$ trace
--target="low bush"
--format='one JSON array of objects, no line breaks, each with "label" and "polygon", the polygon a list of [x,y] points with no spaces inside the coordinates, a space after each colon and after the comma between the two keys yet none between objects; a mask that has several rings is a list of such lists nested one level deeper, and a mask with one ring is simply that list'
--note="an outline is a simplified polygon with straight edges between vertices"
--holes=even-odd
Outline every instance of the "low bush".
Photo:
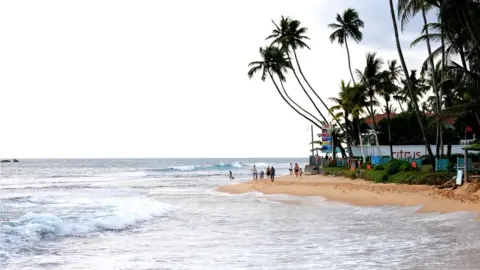
[{"label": "low bush", "polygon": [[385,166],[385,170],[388,175],[392,175],[396,174],[400,172],[405,172],[413,170],[412,166],[411,166],[410,162],[404,160],[400,160],[394,159],[395,160],[390,160]]},{"label": "low bush", "polygon": [[400,167],[400,172],[406,172],[411,171],[413,170],[413,166],[412,168],[411,163],[407,162],[403,162]]},{"label": "low bush", "polygon": [[388,176],[384,171],[370,170],[364,170],[366,171],[362,171],[361,176],[362,179],[364,179],[378,183],[382,183],[387,181]]},{"label": "low bush", "polygon": [[452,179],[452,178],[456,174],[452,173],[443,172],[437,173],[419,172],[413,171],[407,172],[401,172],[394,175],[389,176],[387,182],[399,184],[422,185],[440,185]]},{"label": "low bush", "polygon": [[323,170],[323,175],[338,176],[347,176],[348,178],[348,174],[350,171],[349,169],[333,167],[324,167]]},{"label": "low bush", "polygon": [[377,171],[383,171],[385,169],[383,165],[375,165],[373,169]]}]

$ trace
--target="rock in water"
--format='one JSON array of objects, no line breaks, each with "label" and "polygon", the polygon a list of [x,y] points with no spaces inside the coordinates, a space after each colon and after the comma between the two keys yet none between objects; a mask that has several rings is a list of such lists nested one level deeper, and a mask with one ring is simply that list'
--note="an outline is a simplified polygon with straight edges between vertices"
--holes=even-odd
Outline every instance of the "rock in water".
[{"label": "rock in water", "polygon": [[17,159],[13,159],[13,162],[18,163],[19,161]]},{"label": "rock in water", "polygon": [[3,163],[8,163],[12,161],[8,160],[1,160],[0,162]]}]

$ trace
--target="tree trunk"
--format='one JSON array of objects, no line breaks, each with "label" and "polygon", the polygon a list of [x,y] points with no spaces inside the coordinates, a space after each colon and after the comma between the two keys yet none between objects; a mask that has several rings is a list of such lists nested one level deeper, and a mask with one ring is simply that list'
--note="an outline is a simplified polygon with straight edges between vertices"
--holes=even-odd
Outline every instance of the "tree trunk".
[{"label": "tree trunk", "polygon": [[387,121],[388,121],[387,125],[388,131],[388,135],[390,151],[390,155],[391,159],[394,159],[393,154],[393,149],[391,135],[390,111],[389,107],[389,103],[390,102],[386,101],[386,105]]},{"label": "tree trunk", "polygon": [[372,126],[375,139],[375,141],[378,153],[376,153],[380,156],[382,156],[382,155],[379,143],[377,130],[376,129],[376,123],[374,115],[373,106],[372,101],[373,103],[373,98],[374,97],[370,96],[370,112],[372,120]]},{"label": "tree trunk", "polygon": [[[436,99],[435,106],[435,112],[438,117],[438,115],[439,111],[440,113],[440,102],[441,102],[438,89],[438,85],[436,81],[435,65],[432,57],[429,57],[429,59],[431,70],[432,75],[433,89],[435,96],[435,101]],[[422,17],[423,17],[425,33],[427,38],[426,37],[427,48],[429,56],[431,56],[432,52],[430,42],[428,27],[425,27],[429,24],[428,23],[425,10],[425,3],[422,3]],[[440,120],[437,116],[436,124],[436,157],[438,158],[439,156],[440,144],[441,138],[440,140],[441,133],[440,128],[441,122],[440,124]]]},{"label": "tree trunk", "polygon": [[[327,110],[332,117],[341,129],[345,132],[345,130],[341,125],[338,120],[333,113],[327,106],[324,102],[316,92],[311,86],[308,81],[304,75],[300,65],[298,59],[296,52],[297,51],[293,49],[292,51],[293,51],[296,63],[299,71],[302,77],[307,84],[308,86],[314,94],[320,101]],[[294,69],[292,65],[292,69],[294,72],[295,75],[295,69]],[[287,54],[287,55],[290,61],[290,59],[289,54]],[[297,80],[299,81],[300,84],[300,81],[297,76]],[[327,121],[326,121],[327,123],[329,122]],[[306,93],[305,89],[304,90]]]},{"label": "tree trunk", "polygon": [[284,85],[282,81],[280,79],[280,84],[285,96],[286,96],[288,100],[296,106],[302,111],[307,114],[314,119],[320,123],[322,122],[312,114],[306,110],[304,109],[300,106],[292,99],[290,97],[284,87]]},{"label": "tree trunk", "polygon": [[448,141],[447,152],[447,156],[450,161],[451,158],[451,153],[452,145],[451,140]]},{"label": "tree trunk", "polygon": [[352,146],[351,145],[349,132],[349,126],[348,111],[346,110],[344,111],[345,121],[345,132],[347,148],[348,154],[351,159],[353,156]]},{"label": "tree trunk", "polygon": [[395,37],[397,50],[400,58],[404,74],[407,74],[406,78],[409,94],[413,102],[415,109],[417,120],[419,124],[427,151],[430,158],[433,164],[435,163],[435,158],[433,154],[432,150],[427,138],[424,125],[421,117],[419,108],[417,102],[415,102],[413,94],[413,88],[411,80],[408,75],[408,71],[402,51],[399,39],[398,29],[396,19],[395,13],[393,5],[393,0],[389,0],[390,6],[390,10]]},{"label": "tree trunk", "polygon": [[[306,95],[317,111],[323,119],[326,122],[324,123],[329,123],[329,122],[324,116],[318,108],[315,103],[306,90],[300,80],[294,68],[292,66],[292,70],[293,72],[295,77],[300,85],[302,89]],[[291,59],[288,53],[287,52],[287,56],[290,62],[291,62]]]},{"label": "tree trunk", "polygon": [[356,84],[353,74],[351,67],[351,61],[350,56],[349,49],[347,41],[347,37],[344,37],[344,39],[346,47],[348,62],[349,69],[353,84],[356,85]]},{"label": "tree trunk", "polygon": [[322,129],[322,126],[311,119],[300,112],[291,104],[288,101],[284,96],[280,90],[273,76],[270,71],[268,73],[278,92],[284,101],[296,112],[314,125],[319,128]]},{"label": "tree trunk", "polygon": [[358,119],[357,124],[358,132],[360,145],[361,149],[362,157],[362,165],[365,161],[366,163],[366,158],[364,150],[362,138],[361,133],[360,119],[359,121]]}]

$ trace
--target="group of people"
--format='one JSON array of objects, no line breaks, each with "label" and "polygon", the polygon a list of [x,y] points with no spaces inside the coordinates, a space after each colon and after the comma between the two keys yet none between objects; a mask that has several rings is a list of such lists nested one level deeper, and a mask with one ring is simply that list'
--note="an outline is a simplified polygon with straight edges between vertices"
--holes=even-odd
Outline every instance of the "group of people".
[{"label": "group of people", "polygon": [[[260,176],[260,179],[264,179],[265,175],[265,173],[262,169],[259,174],[255,164],[253,167],[251,170],[253,175],[253,179],[257,181]],[[266,173],[267,179],[270,178],[271,182],[273,182],[275,177],[275,169],[272,165],[272,167],[268,166],[266,169]]]},{"label": "group of people", "polygon": [[301,167],[300,167],[298,163],[297,164],[296,162],[294,167],[292,163],[290,163],[289,168],[290,175],[294,175],[292,174],[295,173],[295,176],[298,177],[303,175],[303,171]]},{"label": "group of people", "polygon": [[[259,173],[255,164],[251,169],[254,181],[255,180],[261,179],[265,179],[265,175],[266,173],[266,178],[271,180],[271,182],[274,182],[275,176],[275,169],[273,166],[269,166],[266,168],[266,172],[262,170]],[[295,174],[296,178],[303,175],[303,171],[297,162],[294,166],[291,162],[289,168],[290,175],[291,175]],[[233,176],[232,171],[229,171],[230,175],[229,176],[230,180],[234,180],[235,179]]]}]

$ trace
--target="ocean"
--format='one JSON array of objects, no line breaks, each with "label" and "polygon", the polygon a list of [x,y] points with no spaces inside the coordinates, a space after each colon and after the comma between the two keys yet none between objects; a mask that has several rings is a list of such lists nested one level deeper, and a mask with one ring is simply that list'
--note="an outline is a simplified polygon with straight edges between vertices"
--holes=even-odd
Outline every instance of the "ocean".
[{"label": "ocean", "polygon": [[[283,194],[267,195],[255,192],[238,195],[224,194],[214,190],[218,186],[247,181],[251,178],[250,169],[254,164],[260,169],[274,165],[277,175],[288,174],[288,162],[308,163],[307,159],[134,159],[58,160],[22,160],[18,163],[1,163],[0,180],[0,269],[99,269],[103,270],[194,269],[480,269],[480,227],[474,213],[460,212],[442,215],[414,213],[419,207],[358,207],[317,197],[296,197]],[[228,170],[233,172],[235,180],[228,180]],[[290,200],[301,203],[284,203]]]}]

